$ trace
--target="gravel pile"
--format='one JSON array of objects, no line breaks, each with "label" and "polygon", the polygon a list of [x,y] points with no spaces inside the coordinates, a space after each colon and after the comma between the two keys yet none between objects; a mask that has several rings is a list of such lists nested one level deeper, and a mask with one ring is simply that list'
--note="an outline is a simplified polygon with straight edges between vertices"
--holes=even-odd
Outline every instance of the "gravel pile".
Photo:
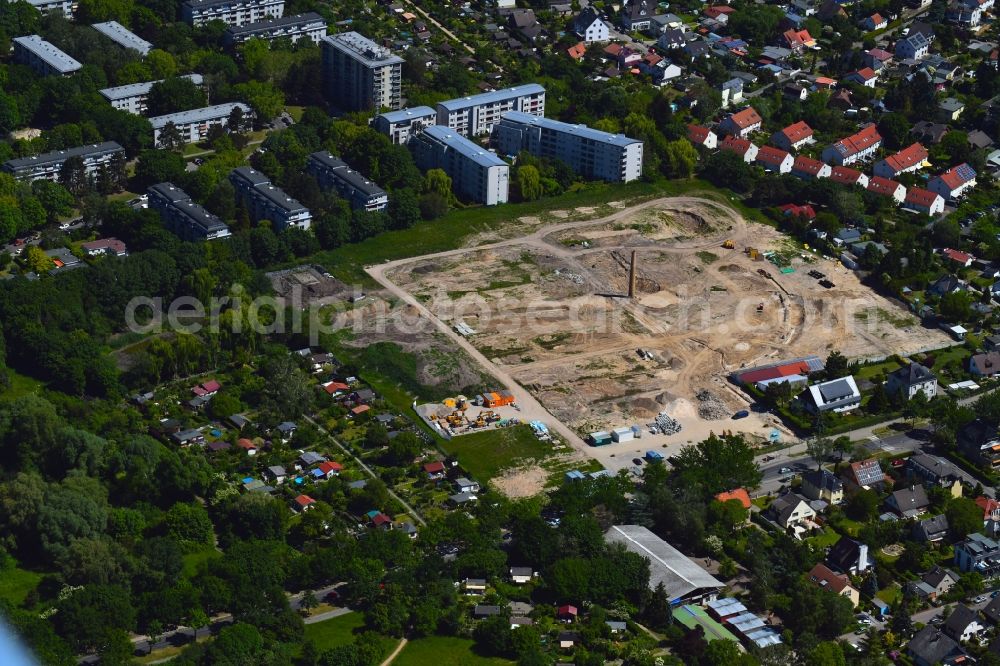
[{"label": "gravel pile", "polygon": [[721,420],[729,417],[729,408],[715,394],[707,390],[701,390],[696,395],[698,403],[698,413],[699,417],[705,420]]}]

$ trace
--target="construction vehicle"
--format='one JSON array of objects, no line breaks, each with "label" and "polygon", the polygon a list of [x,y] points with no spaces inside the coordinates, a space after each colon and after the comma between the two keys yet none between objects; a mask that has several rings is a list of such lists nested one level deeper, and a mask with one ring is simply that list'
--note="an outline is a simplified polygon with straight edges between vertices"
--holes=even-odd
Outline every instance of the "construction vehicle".
[{"label": "construction vehicle", "polygon": [[734,249],[735,245],[734,246],[734,241],[731,239],[726,239],[722,245],[723,249]]},{"label": "construction vehicle", "polygon": [[768,271],[767,271],[763,269],[758,269],[757,271],[759,275],[760,275],[766,279],[771,279],[771,276]]},{"label": "construction vehicle", "polygon": [[744,251],[752,260],[757,261],[762,260],[762,255],[759,250],[753,247],[747,247]]},{"label": "construction vehicle", "polygon": [[764,310],[764,303],[760,302],[756,308],[756,312],[759,314],[763,312]]}]

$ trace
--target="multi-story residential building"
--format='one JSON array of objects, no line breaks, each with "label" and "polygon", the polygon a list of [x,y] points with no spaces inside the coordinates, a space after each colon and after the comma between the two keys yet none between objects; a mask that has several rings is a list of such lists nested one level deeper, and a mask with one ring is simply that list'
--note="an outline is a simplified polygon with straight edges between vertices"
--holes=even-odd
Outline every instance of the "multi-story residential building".
[{"label": "multi-story residential building", "polygon": [[171,183],[165,182],[150,187],[147,191],[150,208],[158,212],[169,230],[184,240],[197,242],[227,237],[231,234],[228,226],[216,216],[210,213],[197,203],[193,202],[185,192]]},{"label": "multi-story residential building", "polygon": [[[134,114],[141,115],[146,112],[146,101],[153,86],[162,81],[149,81],[98,90],[100,94],[111,103],[114,108]],[[199,86],[203,85],[203,77],[199,74],[189,74],[183,76]]]},{"label": "multi-story residential building", "polygon": [[587,7],[577,15],[572,24],[573,32],[586,44],[608,41],[610,38],[610,28],[606,21],[601,17],[595,9],[591,7]]},{"label": "multi-story residential building", "polygon": [[629,182],[641,177],[643,161],[643,142],[637,139],[595,130],[584,125],[573,125],[521,112],[509,112],[504,114],[493,132],[493,143],[502,154],[516,155],[523,150],[535,156],[561,160],[575,172],[587,178],[598,179],[614,182]]},{"label": "multi-story residential building", "polygon": [[81,158],[88,177],[94,177],[103,165],[110,163],[117,155],[124,159],[124,149],[117,142],[106,142],[104,143],[77,147],[65,150],[54,151],[44,154],[13,159],[2,164],[3,171],[12,175],[19,180],[27,181],[44,180],[57,181],[63,166],[68,159],[76,157]]},{"label": "multi-story residential building", "polygon": [[27,0],[29,4],[43,14],[54,13],[60,13],[67,17],[72,17],[76,10],[78,5],[77,0]]},{"label": "multi-story residential building", "polygon": [[436,122],[436,110],[426,106],[420,106],[411,108],[406,108],[381,114],[375,117],[373,124],[374,129],[388,136],[394,144],[405,145],[413,135]]},{"label": "multi-story residential building", "polygon": [[982,6],[975,0],[958,0],[950,3],[947,7],[945,17],[948,22],[956,24],[966,28],[976,28],[981,24],[983,10]]},{"label": "multi-story residential building", "polygon": [[329,101],[339,108],[350,111],[386,108],[392,110],[400,109],[402,88],[401,80],[403,59],[356,32],[347,32],[321,37],[323,78],[324,90]]},{"label": "multi-story residential building", "polygon": [[107,21],[109,22],[96,23],[91,26],[100,33],[123,48],[134,50],[144,56],[148,54],[153,47],[151,43],[141,38],[116,21]]},{"label": "multi-story residential building", "polygon": [[979,573],[985,578],[989,578],[1000,572],[1000,545],[994,540],[979,533],[972,533],[964,540],[954,545],[954,560],[957,567],[964,573],[975,571]]},{"label": "multi-story residential building", "polygon": [[149,119],[154,131],[154,143],[157,147],[161,146],[160,138],[164,129],[171,124],[180,132],[181,138],[184,143],[193,143],[206,139],[211,128],[216,126],[227,127],[233,111],[238,108],[243,112],[245,118],[249,119],[252,115],[252,111],[248,105],[241,103],[227,103],[218,105],[154,117]]},{"label": "multi-story residential building", "polygon": [[247,209],[252,220],[259,223],[263,220],[269,220],[277,232],[293,226],[306,231],[311,227],[311,212],[299,202],[271,183],[266,175],[249,167],[238,167],[231,172],[229,179],[235,189],[237,203],[242,203]]},{"label": "multi-story residential building", "polygon": [[508,200],[509,170],[507,163],[485,149],[446,127],[434,125],[427,128],[412,138],[409,145],[418,167],[424,170],[439,168],[443,170],[451,177],[454,191],[468,200],[487,205],[503,204]]},{"label": "multi-story residential building", "polygon": [[928,157],[928,152],[919,142],[915,142],[897,153],[875,163],[873,170],[874,175],[889,179],[897,177],[902,174],[919,170],[924,164]]},{"label": "multi-story residential building", "polygon": [[881,145],[882,139],[874,124],[868,123],[860,131],[829,146],[823,152],[822,157],[823,161],[836,166],[844,166],[869,158],[874,155]]},{"label": "multi-story residential building", "polygon": [[719,128],[721,132],[741,139],[745,139],[751,134],[761,129],[762,125],[762,119],[756,110],[752,107],[748,107],[737,112],[729,114],[720,122]]},{"label": "multi-story residential building", "polygon": [[936,376],[926,367],[918,363],[912,362],[907,365],[889,374],[887,378],[886,391],[890,394],[901,394],[907,401],[912,399],[920,392],[929,400],[935,397],[937,393],[938,381]]},{"label": "multi-story residential building", "polygon": [[284,5],[284,0],[185,0],[181,6],[182,20],[194,26],[200,26],[212,21],[219,20],[230,25],[241,26],[266,20],[272,18],[279,18],[283,15]]},{"label": "multi-story residential building", "polygon": [[29,66],[39,74],[43,76],[53,75],[66,76],[78,71],[83,66],[78,61],[37,35],[30,35],[13,38],[13,53],[15,62]]},{"label": "multi-story residential building", "polygon": [[928,189],[941,195],[946,201],[958,199],[968,190],[975,187],[977,174],[973,168],[965,162],[945,171],[931,179],[928,184]]},{"label": "multi-story residential building", "polygon": [[958,429],[957,438],[957,447],[962,454],[973,463],[994,469],[1000,468],[1000,435],[997,428],[984,419],[978,418]]},{"label": "multi-story residential building", "polygon": [[312,175],[323,189],[335,189],[340,197],[348,201],[353,209],[363,209],[370,212],[384,210],[388,204],[388,196],[384,190],[361,174],[349,168],[348,164],[327,151],[319,151],[310,155],[306,164],[306,172]]},{"label": "multi-story residential building", "polygon": [[908,36],[898,41],[895,46],[895,57],[902,59],[908,59],[921,60],[929,54],[930,42],[924,34],[919,32],[915,33],[911,32]]},{"label": "multi-story residential building", "polygon": [[327,33],[327,25],[322,16],[315,12],[308,12],[303,14],[270,19],[241,26],[231,26],[226,30],[224,37],[226,44],[231,46],[243,43],[253,38],[269,41],[286,38],[294,43],[302,39],[307,39],[318,44]]},{"label": "multi-story residential building", "polygon": [[784,150],[789,151],[795,150],[815,141],[813,129],[809,125],[803,121],[799,121],[773,134],[771,138],[771,142],[778,147]]},{"label": "multi-story residential building", "polygon": [[537,116],[544,117],[545,98],[545,89],[539,84],[527,84],[514,87],[446,101],[436,104],[437,124],[466,137],[472,137],[492,133],[494,127],[500,123],[502,114],[513,111],[517,111]]}]

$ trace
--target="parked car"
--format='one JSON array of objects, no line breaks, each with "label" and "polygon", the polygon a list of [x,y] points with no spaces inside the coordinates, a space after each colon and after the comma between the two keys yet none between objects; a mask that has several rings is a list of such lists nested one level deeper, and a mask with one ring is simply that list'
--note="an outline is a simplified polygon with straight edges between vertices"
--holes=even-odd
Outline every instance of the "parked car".
[{"label": "parked car", "polygon": [[745,418],[749,417],[749,410],[740,410],[735,413],[732,417],[732,419],[736,420]]}]

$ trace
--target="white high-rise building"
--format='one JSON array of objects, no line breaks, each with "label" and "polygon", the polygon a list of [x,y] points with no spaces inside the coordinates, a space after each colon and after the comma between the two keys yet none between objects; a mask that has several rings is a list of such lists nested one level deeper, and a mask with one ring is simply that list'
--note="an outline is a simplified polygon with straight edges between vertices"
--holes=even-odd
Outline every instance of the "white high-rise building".
[{"label": "white high-rise building", "polygon": [[441,102],[436,105],[437,115],[437,125],[443,126],[464,136],[473,137],[491,133],[493,129],[500,121],[502,114],[512,111],[519,111],[544,118],[545,96],[545,89],[539,84],[526,84],[519,86]]},{"label": "white high-rise building", "polygon": [[322,54],[323,84],[326,96],[333,105],[345,111],[380,109],[396,110],[401,107],[402,91],[401,79],[403,59],[356,32],[347,32],[323,37],[321,41]]},{"label": "white high-rise building", "polygon": [[442,169],[451,177],[453,189],[462,198],[487,205],[506,203],[508,199],[509,169],[507,163],[492,153],[446,127],[433,125],[413,136],[408,144],[418,167],[425,171],[436,168]]}]

